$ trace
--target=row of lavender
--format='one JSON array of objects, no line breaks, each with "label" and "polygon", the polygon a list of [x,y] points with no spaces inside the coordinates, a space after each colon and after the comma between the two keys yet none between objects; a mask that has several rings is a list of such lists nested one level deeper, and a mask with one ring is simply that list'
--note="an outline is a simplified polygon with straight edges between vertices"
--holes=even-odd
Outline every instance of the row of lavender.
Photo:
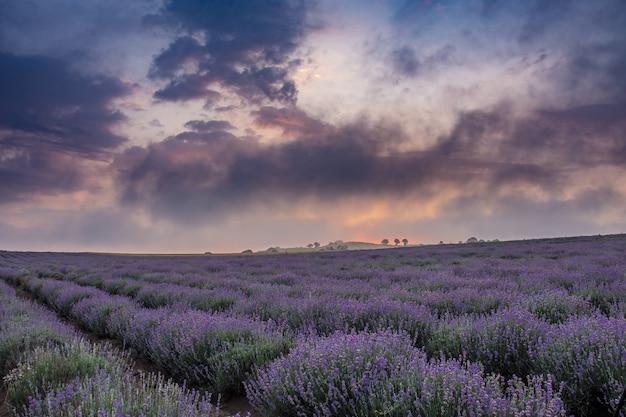
[{"label": "row of lavender", "polygon": [[[405,416],[415,414],[425,416],[457,415],[462,416],[565,416],[565,407],[553,378],[541,376],[505,379],[500,376],[486,373],[482,366],[464,360],[428,358],[424,351],[413,347],[412,339],[405,333],[390,331],[347,333],[337,332],[327,337],[300,335],[289,353],[278,358],[277,352],[266,349],[287,338],[261,321],[252,322],[219,313],[210,313],[174,308],[147,309],[140,307],[130,298],[108,294],[95,288],[85,288],[71,282],[39,279],[22,275],[16,280],[57,310],[91,330],[96,330],[104,323],[105,335],[121,338],[132,346],[145,352],[154,362],[173,375],[191,382],[202,383],[229,391],[244,383],[250,402],[266,416],[355,416],[372,415]],[[55,400],[64,400],[68,388],[64,387],[60,395],[57,389]],[[5,275],[11,283],[16,281],[15,276]],[[89,388],[98,388],[92,383]]]},{"label": "row of lavender", "polygon": [[[27,264],[30,275],[72,281],[85,286],[94,286],[113,294],[132,296],[145,307],[160,307],[184,302],[201,311],[229,311],[287,323],[295,330],[313,324],[322,332],[333,332],[337,327],[335,322],[364,314],[369,318],[373,313],[362,309],[375,309],[382,304],[391,305],[391,311],[417,305],[433,316],[491,313],[500,309],[522,304],[535,313],[557,323],[574,314],[589,314],[598,309],[608,316],[623,316],[626,312],[626,280],[624,276],[624,237],[617,237],[586,241],[501,243],[497,245],[459,245],[362,252],[264,257],[253,256],[211,257],[141,257],[69,254],[55,254],[51,258],[39,253],[35,258],[27,254],[8,254],[1,262],[18,269]],[[339,304],[345,311],[335,311]]]},{"label": "row of lavender", "polygon": [[[266,257],[113,257],[98,255],[5,253],[2,262],[5,277],[43,276],[45,282],[75,282],[72,292],[101,290],[132,303],[146,317],[161,314],[161,323],[174,316],[180,328],[190,318],[208,317],[205,328],[216,329],[215,321],[239,320],[269,333],[263,340],[280,340],[265,353],[253,352],[243,343],[236,348],[249,360],[234,380],[236,390],[246,373],[301,342],[304,333],[337,336],[336,330],[368,330],[376,334],[387,329],[409,333],[414,346],[422,348],[430,356],[481,363],[487,373],[499,374],[509,380],[530,375],[551,375],[564,384],[563,397],[570,411],[583,415],[602,402],[606,409],[613,407],[625,380],[624,277],[624,235],[582,240],[412,248],[387,251]],[[189,378],[195,372],[198,382],[212,382],[220,367],[206,368],[230,357],[204,353],[204,359],[188,354],[184,372],[171,357],[185,358],[178,349],[169,347],[170,359],[163,361],[171,373]],[[60,309],[69,315],[75,304],[58,302]],[[231,340],[209,350],[233,350]],[[207,311],[172,315],[181,308]],[[99,323],[102,332],[112,332],[106,319]],[[139,350],[150,352],[146,340],[136,343]],[[132,295],[133,300],[111,294]],[[155,363],[163,353],[152,354]],[[138,320],[144,327],[152,322]]]},{"label": "row of lavender", "polygon": [[209,314],[177,305],[155,309],[144,308],[129,297],[112,295],[93,287],[83,287],[71,282],[36,278],[25,275],[11,275],[5,273],[3,277],[10,283],[19,285],[59,313],[97,335],[119,340],[127,346],[144,355],[161,369],[171,376],[192,385],[205,388],[227,395],[241,393],[243,389],[242,382],[254,365],[266,363],[287,352],[291,345],[291,339],[283,334],[280,328],[264,321],[218,313]]},{"label": "row of lavender", "polygon": [[99,347],[89,343],[70,327],[61,323],[50,311],[34,303],[17,298],[14,289],[0,281],[0,375],[7,390],[6,401],[13,416],[20,417],[51,416],[65,417],[86,416],[109,416],[114,417],[171,415],[181,417],[214,416],[219,410],[210,405],[209,398],[199,396],[199,392],[189,391],[159,375],[148,373],[133,375],[131,368],[132,364],[126,353],[113,350],[109,346]]}]

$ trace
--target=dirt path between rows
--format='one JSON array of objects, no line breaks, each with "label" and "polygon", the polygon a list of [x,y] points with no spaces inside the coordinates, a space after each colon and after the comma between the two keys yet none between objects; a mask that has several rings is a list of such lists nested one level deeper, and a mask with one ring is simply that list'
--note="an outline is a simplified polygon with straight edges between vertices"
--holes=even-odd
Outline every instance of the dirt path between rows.
[{"label": "dirt path between rows", "polygon": [[[130,352],[130,357],[133,364],[133,370],[135,375],[142,373],[162,373],[157,366],[152,363],[133,349],[126,348],[120,340],[101,337],[85,329],[81,326],[51,310],[61,322],[71,326],[93,344],[98,345],[107,345],[117,350]],[[220,411],[217,417],[225,417],[234,416],[237,412],[242,417],[246,417],[247,413],[252,417],[262,417],[262,415],[252,407],[245,396],[229,397],[229,399],[220,403]],[[7,393],[3,383],[0,383],[0,417],[13,417],[5,397]],[[32,301],[48,309],[49,307],[31,294],[18,287],[13,287],[16,291],[17,297]]]},{"label": "dirt path between rows", "polygon": [[7,392],[2,383],[2,385],[0,389],[0,417],[11,417],[12,415],[9,408],[6,398],[6,396]]}]

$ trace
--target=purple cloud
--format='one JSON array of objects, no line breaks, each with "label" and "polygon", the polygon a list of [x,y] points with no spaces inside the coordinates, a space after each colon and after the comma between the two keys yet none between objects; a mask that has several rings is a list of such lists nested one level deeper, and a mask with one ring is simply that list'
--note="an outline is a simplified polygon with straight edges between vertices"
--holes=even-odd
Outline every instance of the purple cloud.
[{"label": "purple cloud", "polygon": [[0,130],[0,200],[9,201],[33,193],[51,193],[61,190],[73,190],[82,186],[81,163],[74,160],[105,160],[127,139],[114,133],[111,128],[126,119],[124,115],[110,106],[112,100],[128,94],[132,88],[115,77],[83,75],[74,71],[65,61],[38,56],[20,56],[0,52]]},{"label": "purple cloud", "polygon": [[[181,30],[186,33],[174,41],[154,59],[149,75],[156,79],[169,79],[171,84],[156,93],[155,97],[166,100],[186,100],[205,97],[207,87],[214,86],[230,89],[246,100],[257,101],[265,99],[282,102],[296,102],[297,93],[295,83],[289,77],[292,68],[298,65],[299,59],[292,57],[307,32],[306,18],[308,5],[305,0],[292,1],[284,0],[269,2],[248,2],[240,0],[232,2],[188,0],[170,0],[163,8],[160,14],[147,16],[144,21],[156,25],[163,25]],[[191,72],[181,73],[189,63],[197,68]],[[200,33],[200,38],[191,35]]]}]

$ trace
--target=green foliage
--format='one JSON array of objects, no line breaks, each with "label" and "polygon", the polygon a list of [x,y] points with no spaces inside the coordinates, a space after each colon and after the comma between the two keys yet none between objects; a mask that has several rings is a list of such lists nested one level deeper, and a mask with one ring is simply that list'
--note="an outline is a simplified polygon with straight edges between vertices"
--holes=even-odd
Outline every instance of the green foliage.
[{"label": "green foliage", "polygon": [[34,348],[45,344],[50,345],[59,345],[67,340],[67,336],[45,326],[37,326],[29,328],[27,333],[18,333],[8,334],[0,339],[0,372],[5,373],[16,365],[24,354]]},{"label": "green foliage", "polygon": [[129,297],[135,297],[137,294],[143,287],[141,284],[134,284],[126,287],[125,287],[122,292],[124,296],[125,295]]},{"label": "green foliage", "polygon": [[3,376],[20,361],[23,355],[41,345],[61,345],[70,338],[70,329],[62,326],[50,326],[44,313],[45,310],[35,308],[35,304],[0,294],[0,372]]},{"label": "green foliage", "polygon": [[28,406],[18,413],[15,417],[37,417],[44,416],[65,417],[88,416],[165,416],[188,417],[211,417],[219,414],[217,409],[210,404],[210,394],[201,395],[197,392],[187,390],[159,375],[151,374],[141,374],[137,376],[127,373],[122,375],[112,374],[100,370],[93,376],[75,379],[64,387],[56,389],[46,388],[34,395]]},{"label": "green foliage", "polygon": [[485,367],[484,371],[509,377],[513,376],[524,377],[535,372],[535,367],[531,353],[533,348],[545,335],[548,331],[548,324],[540,320],[523,310],[514,308],[501,311],[491,316],[463,316],[442,322],[435,330],[431,339],[427,341],[425,349],[430,355],[435,356],[441,354],[448,358],[464,358],[471,361],[480,363]]},{"label": "green foliage", "polygon": [[296,417],[301,416],[345,417],[380,416],[397,417],[416,416],[429,417],[452,416],[478,416],[489,417],[516,416],[553,417],[566,415],[558,392],[553,391],[551,381],[543,376],[531,377],[523,381],[515,376],[508,382],[498,375],[485,375],[481,366],[464,361],[440,359],[430,359],[420,350],[412,347],[410,337],[385,331],[381,333],[337,334],[318,339],[313,338],[298,345],[286,356],[258,369],[246,386],[248,397],[252,404],[266,416]]},{"label": "green foliage", "polygon": [[35,392],[44,387],[60,388],[71,381],[78,377],[93,376],[100,370],[121,375],[130,370],[130,365],[127,358],[120,353],[114,353],[106,348],[97,348],[78,338],[60,346],[56,345],[40,346],[29,352],[24,358],[4,379],[7,386],[7,400],[12,407],[19,409],[28,404],[28,398]]},{"label": "green foliage", "polygon": [[563,291],[548,291],[529,296],[525,301],[528,311],[538,318],[549,322],[553,324],[557,324],[565,322],[571,317],[576,317],[584,315],[591,315],[594,309],[593,305],[585,300],[568,294]]},{"label": "green foliage", "polygon": [[[185,332],[162,333],[162,337],[157,345],[152,345],[152,357],[157,364],[174,376],[192,383],[226,395],[243,393],[242,383],[254,366],[263,365],[289,351],[292,346],[291,339],[278,333],[267,335],[247,331],[235,328],[217,328],[206,333],[200,338],[196,338]],[[189,344],[181,343],[180,340],[189,340]]]},{"label": "green foliage", "polygon": [[624,343],[626,332],[622,320],[606,317],[600,314],[588,317],[573,318],[560,325],[537,348],[534,359],[539,369],[554,376],[556,380],[564,384],[563,398],[570,411],[581,417],[594,416],[596,409],[614,409],[626,382],[626,347]]},{"label": "green foliage", "polygon": [[214,297],[209,297],[202,299],[198,300],[194,300],[191,304],[193,308],[203,311],[212,311],[216,312],[225,311],[232,307],[238,299],[234,296],[219,295]]}]

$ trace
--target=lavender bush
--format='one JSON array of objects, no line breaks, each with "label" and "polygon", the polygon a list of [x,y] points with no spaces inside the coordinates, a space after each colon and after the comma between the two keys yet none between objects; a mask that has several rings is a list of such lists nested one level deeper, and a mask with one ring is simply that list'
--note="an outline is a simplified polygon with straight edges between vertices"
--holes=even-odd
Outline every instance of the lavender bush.
[{"label": "lavender bush", "polygon": [[136,315],[127,321],[126,327],[120,330],[128,343],[139,351],[146,353],[152,361],[171,375],[190,384],[207,387],[227,395],[243,391],[242,382],[254,365],[267,363],[288,350],[291,345],[290,338],[269,324],[245,318],[189,310],[182,312],[172,309],[138,310]]},{"label": "lavender bush", "polygon": [[509,378],[515,375],[519,377],[524,377],[543,370],[535,365],[532,353],[536,346],[550,331],[550,325],[546,322],[539,319],[527,311],[519,308],[510,308],[485,316],[478,316],[470,315],[459,317],[452,317],[446,320],[440,320],[438,328],[432,338],[427,344],[426,349],[432,356],[440,353],[449,358],[458,358],[462,357],[472,361],[481,363],[487,372],[499,374]]},{"label": "lavender bush", "polygon": [[18,364],[24,354],[42,345],[61,345],[77,336],[75,331],[68,326],[61,324],[50,311],[28,301],[17,299],[14,290],[0,280],[0,374],[3,376]]},{"label": "lavender bush", "polygon": [[572,413],[581,416],[592,416],[603,410],[614,410],[626,383],[626,321],[607,317],[601,314],[594,315],[580,318],[575,317],[552,329],[536,347],[535,360],[540,368],[554,375],[556,380],[564,383],[563,397]]},{"label": "lavender bush", "polygon": [[23,360],[4,378],[7,389],[7,400],[14,409],[19,409],[28,404],[28,398],[41,387],[48,389],[57,389],[64,386],[75,378],[92,376],[101,370],[111,374],[122,375],[131,371],[131,366],[128,356],[121,352],[113,351],[107,347],[96,347],[82,339],[73,339],[61,345],[45,345],[39,346],[23,356]]},{"label": "lavender bush", "polygon": [[88,416],[111,417],[158,416],[191,417],[210,417],[219,415],[219,406],[213,406],[210,401],[210,395],[202,395],[196,391],[189,391],[170,381],[165,380],[162,376],[153,374],[141,374],[136,377],[128,373],[119,376],[99,369],[94,376],[86,378],[77,378],[60,388],[54,389],[46,387],[33,393],[26,406],[15,411],[16,417],[37,417],[46,416],[65,417]]},{"label": "lavender bush", "polygon": [[102,292],[98,292],[88,297],[82,298],[71,305],[69,315],[76,323],[102,337],[110,337],[114,338],[116,335],[109,325],[110,318],[118,316],[125,317],[129,315],[129,310],[135,310],[139,308],[132,300],[127,297],[116,295],[110,295]]},{"label": "lavender bush", "polygon": [[541,292],[537,294],[532,294],[519,303],[539,319],[555,324],[563,323],[572,317],[580,317],[594,314],[595,306],[587,300],[570,294],[564,288],[560,288]]},{"label": "lavender bush", "polygon": [[521,416],[565,416],[565,410],[558,391],[554,391],[550,380],[539,376],[528,378],[528,385],[517,377],[506,383],[499,377],[485,375],[481,366],[456,360],[428,359],[424,352],[412,347],[411,340],[407,335],[388,331],[375,333],[337,333],[325,338],[311,339],[301,342],[286,356],[256,370],[255,375],[246,385],[249,401],[265,416],[373,416],[377,415],[396,416]]}]

